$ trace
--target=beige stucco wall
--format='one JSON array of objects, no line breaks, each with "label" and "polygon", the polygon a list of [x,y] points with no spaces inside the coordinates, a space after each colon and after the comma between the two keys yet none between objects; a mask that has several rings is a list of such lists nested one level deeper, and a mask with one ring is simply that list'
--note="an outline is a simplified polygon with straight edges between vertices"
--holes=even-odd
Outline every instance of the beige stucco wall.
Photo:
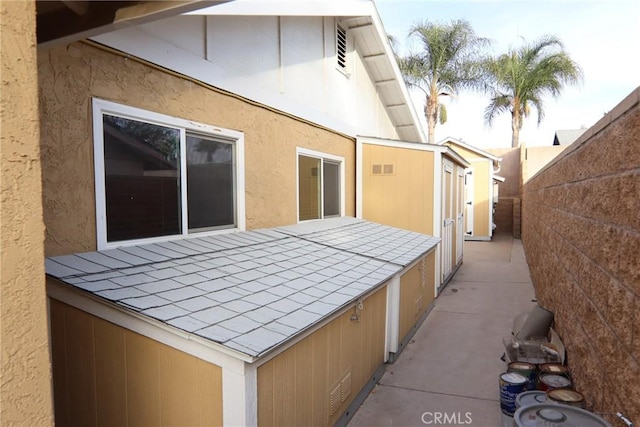
[{"label": "beige stucco wall", "polygon": [[297,219],[296,190],[296,146],[344,157],[346,178],[345,215],[355,216],[355,142],[351,139],[224,93],[219,92],[136,61],[81,43],[75,44],[39,51],[39,70],[43,165],[44,215],[46,227],[46,255],[55,255],[96,249],[96,238],[91,98],[96,97],[168,115],[244,132],[245,140],[246,221],[247,229],[277,226],[295,223]]},{"label": "beige stucco wall", "polygon": [[559,145],[557,146],[535,147],[526,147],[525,150],[522,166],[522,182],[525,183],[539,171],[561,153],[569,147],[569,145]]},{"label": "beige stucco wall", "polygon": [[39,426],[52,424],[51,375],[49,356],[44,271],[42,204],[38,117],[35,35],[35,3],[31,1],[2,1],[0,5],[0,74],[1,78],[0,103],[0,292],[0,330],[1,352],[0,391],[0,419],[3,426],[21,425]]},{"label": "beige stucco wall", "polygon": [[640,161],[640,87],[582,136],[541,172],[524,185],[522,212],[522,237],[531,274],[539,303],[555,312],[556,327],[567,349],[569,364],[577,390],[584,394],[589,408],[606,413],[621,411],[637,423],[640,419],[640,295]]},{"label": "beige stucco wall", "polygon": [[56,426],[158,426],[221,426],[223,421],[222,404],[222,368],[55,300],[51,298],[51,330]]}]

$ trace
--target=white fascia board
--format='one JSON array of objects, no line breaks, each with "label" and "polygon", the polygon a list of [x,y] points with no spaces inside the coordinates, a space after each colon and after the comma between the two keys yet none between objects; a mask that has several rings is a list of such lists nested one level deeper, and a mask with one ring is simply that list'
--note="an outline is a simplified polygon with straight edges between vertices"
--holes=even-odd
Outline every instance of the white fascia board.
[{"label": "white fascia board", "polygon": [[369,4],[371,9],[370,14],[374,24],[375,29],[377,33],[378,39],[382,44],[385,53],[393,70],[395,78],[398,82],[397,86],[408,106],[411,115],[410,120],[415,126],[420,137],[420,142],[426,143],[428,140],[426,133],[416,111],[396,60],[387,35],[380,17],[374,2],[370,0]]},{"label": "white fascia board", "polygon": [[454,138],[448,137],[438,142],[438,145],[443,145],[449,142],[462,148],[466,149],[475,153],[481,156],[492,160],[497,162],[502,160],[502,159],[491,154],[478,148],[463,142]]},{"label": "white fascia board", "polygon": [[[434,198],[433,221],[433,232],[434,236],[442,238],[442,209],[443,205],[442,192],[442,171],[443,161],[442,152],[440,152],[434,156],[434,174],[433,178],[434,186]],[[442,250],[442,239],[437,246],[435,260],[435,266],[434,295],[438,296],[438,289],[442,282],[441,266]]]},{"label": "white fascia board", "polygon": [[194,15],[234,15],[257,16],[363,16],[369,15],[371,0],[236,0],[226,3],[201,9],[188,13]]},{"label": "white fascia board", "polygon": [[470,166],[470,165],[469,161],[468,161],[458,153],[449,147],[447,145],[447,151],[443,153],[449,158],[465,168]]},{"label": "white fascia board", "polygon": [[356,218],[361,219],[363,218],[363,152],[363,145],[362,141],[358,138],[356,138]]},{"label": "white fascia board", "polygon": [[408,149],[422,151],[426,151],[442,153],[447,153],[447,147],[424,143],[409,142],[400,140],[387,139],[364,136],[357,136],[356,140],[363,144],[377,145],[391,147]]},{"label": "white fascia board", "polygon": [[385,335],[385,363],[388,359],[389,353],[398,353],[399,335],[399,321],[400,299],[400,274],[398,274],[392,278],[387,287],[387,308],[386,312],[387,324],[387,332]]}]

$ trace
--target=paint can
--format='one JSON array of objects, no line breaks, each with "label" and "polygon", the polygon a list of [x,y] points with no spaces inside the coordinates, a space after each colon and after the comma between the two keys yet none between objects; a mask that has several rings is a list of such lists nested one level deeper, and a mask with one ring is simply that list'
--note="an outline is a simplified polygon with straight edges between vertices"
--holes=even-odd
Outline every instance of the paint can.
[{"label": "paint can", "polygon": [[540,374],[538,381],[538,389],[544,391],[548,391],[556,389],[564,389],[572,387],[572,381],[568,378],[564,376],[555,374]]},{"label": "paint can", "polygon": [[607,421],[597,415],[580,408],[552,403],[541,403],[519,408],[514,415],[514,425],[517,427],[567,427],[571,426],[588,427],[613,427]]},{"label": "paint can", "polygon": [[554,389],[546,392],[546,397],[549,402],[559,403],[585,409],[586,406],[584,396],[580,393],[572,390],[562,389]]},{"label": "paint can", "polygon": [[561,364],[555,363],[547,363],[539,365],[540,375],[545,374],[552,374],[564,376],[570,379],[569,371],[567,367]]},{"label": "paint can", "polygon": [[547,396],[545,392],[541,391],[533,390],[535,391],[527,391],[522,393],[517,396],[516,401],[516,408],[518,409],[522,407],[530,406],[534,404],[544,403],[547,402]]},{"label": "paint can", "polygon": [[528,379],[527,390],[536,390],[536,384],[537,374],[536,367],[534,364],[526,362],[510,362],[508,366],[507,372],[513,372],[522,375]]},{"label": "paint can", "polygon": [[517,396],[526,390],[528,379],[522,375],[512,372],[500,373],[499,380],[500,405],[502,413],[512,417],[516,409],[515,402]]}]

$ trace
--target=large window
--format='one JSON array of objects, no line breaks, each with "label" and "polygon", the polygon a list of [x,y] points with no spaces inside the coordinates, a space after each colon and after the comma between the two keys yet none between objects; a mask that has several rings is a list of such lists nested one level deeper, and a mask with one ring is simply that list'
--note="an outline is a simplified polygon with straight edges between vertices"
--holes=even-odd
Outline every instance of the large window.
[{"label": "large window", "polygon": [[102,249],[130,242],[165,240],[173,236],[184,236],[192,233],[244,228],[244,186],[242,168],[243,134],[96,99],[93,103],[97,206],[98,248]]},{"label": "large window", "polygon": [[344,158],[333,156],[308,150],[298,149],[298,217],[299,221],[311,220],[337,216],[342,216],[344,211]]}]

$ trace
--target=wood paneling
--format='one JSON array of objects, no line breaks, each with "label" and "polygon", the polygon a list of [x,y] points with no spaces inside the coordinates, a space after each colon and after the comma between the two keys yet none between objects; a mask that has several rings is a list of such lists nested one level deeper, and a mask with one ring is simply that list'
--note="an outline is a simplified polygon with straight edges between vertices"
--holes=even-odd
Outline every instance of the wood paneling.
[{"label": "wood paneling", "polygon": [[[434,189],[434,152],[414,150],[368,144],[363,144],[363,170],[362,175],[363,189],[362,214],[364,219],[392,226],[427,234],[433,235]],[[384,165],[393,165],[393,173],[384,174]],[[374,173],[374,166],[380,166],[381,173]]]},{"label": "wood paneling", "polygon": [[400,283],[400,300],[399,339],[402,340],[416,325],[416,323],[425,312],[434,298],[434,284],[435,252],[432,252],[423,258],[408,271],[401,276]]},{"label": "wood paneling", "polygon": [[471,162],[474,174],[474,237],[487,237],[491,236],[489,227],[490,213],[492,202],[490,199],[490,189],[493,184],[490,179],[492,165],[491,161]]},{"label": "wood paneling", "polygon": [[[350,310],[258,368],[258,421],[260,426],[314,426],[333,425],[347,408],[384,360],[384,351],[386,308],[386,286],[363,301],[363,309],[360,314],[360,321],[350,320],[356,309]],[[338,386],[336,412],[330,416],[329,393]]]},{"label": "wood paneling", "polygon": [[57,301],[51,300],[51,325],[56,422],[58,426],[210,426],[222,425],[222,369],[214,365]]}]

